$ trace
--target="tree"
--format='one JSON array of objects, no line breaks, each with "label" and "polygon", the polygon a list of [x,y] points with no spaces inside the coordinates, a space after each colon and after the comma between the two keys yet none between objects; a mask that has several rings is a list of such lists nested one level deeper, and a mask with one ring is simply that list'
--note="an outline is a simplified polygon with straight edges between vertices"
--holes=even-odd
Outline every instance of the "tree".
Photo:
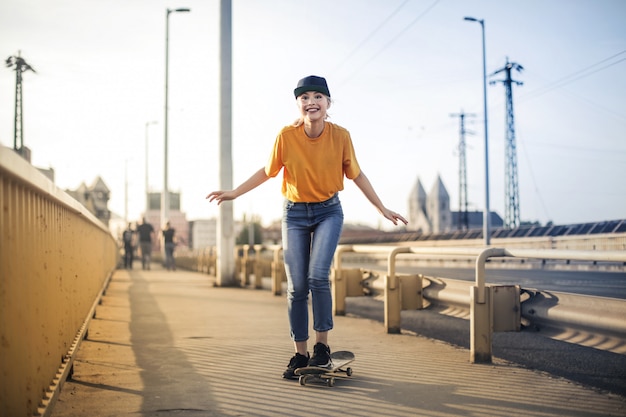
[{"label": "tree", "polygon": [[262,228],[259,222],[254,222],[252,223],[247,223],[243,230],[239,234],[236,240],[236,245],[251,244],[259,244],[263,243]]}]

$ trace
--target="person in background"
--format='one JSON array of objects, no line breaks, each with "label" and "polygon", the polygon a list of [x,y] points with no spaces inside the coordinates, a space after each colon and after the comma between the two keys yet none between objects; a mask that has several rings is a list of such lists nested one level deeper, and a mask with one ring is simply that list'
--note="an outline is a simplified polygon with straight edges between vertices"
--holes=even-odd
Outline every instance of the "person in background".
[{"label": "person in background", "polygon": [[135,233],[132,229],[132,224],[128,223],[127,227],[124,231],[122,235],[122,239],[124,246],[124,268],[128,269],[132,269],[134,257],[134,233]]},{"label": "person in background", "polygon": [[165,252],[165,267],[169,270],[175,270],[176,267],[173,254],[174,254],[175,245],[176,241],[175,234],[175,229],[171,227],[169,220],[165,226],[164,230],[162,231],[162,235],[164,244]]},{"label": "person in background", "polygon": [[151,224],[147,222],[145,216],[142,220],[142,224],[137,227],[137,232],[139,236],[139,244],[141,252],[142,268],[144,270],[150,270],[151,257],[152,251],[152,246],[154,239],[155,233],[154,228]]},{"label": "person in background", "polygon": [[[338,194],[343,188],[344,176],[352,180],[383,217],[395,224],[408,222],[402,216],[384,206],[367,177],[358,164],[349,131],[338,125],[326,121],[327,111],[331,104],[330,94],[326,80],[322,77],[308,76],[299,81],[293,93],[301,116],[295,123],[282,129],[277,137],[267,164],[234,190],[210,192],[206,198],[219,204],[225,201],[232,200],[255,188],[283,170],[282,193],[285,198],[283,207],[282,236],[283,255],[288,282],[288,312],[291,338],[294,344],[295,352],[283,374],[283,378],[295,378],[295,369],[307,366],[327,367],[331,364],[328,334],[333,327],[332,304],[329,275],[331,263],[340,238],[344,217]],[[311,294],[315,340],[312,357],[307,350],[309,335],[309,293]]]}]

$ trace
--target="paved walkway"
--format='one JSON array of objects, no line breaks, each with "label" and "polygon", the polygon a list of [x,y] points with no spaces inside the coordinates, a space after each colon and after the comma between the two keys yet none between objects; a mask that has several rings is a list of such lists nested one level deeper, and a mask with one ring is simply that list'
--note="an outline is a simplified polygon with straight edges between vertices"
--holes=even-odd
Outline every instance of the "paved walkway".
[{"label": "paved walkway", "polygon": [[66,382],[52,413],[52,417],[75,416],[335,416],[427,416],[436,417],[459,416],[580,416],[626,416],[626,397],[601,393],[544,373],[524,369],[497,359],[490,365],[469,364],[469,351],[411,334],[387,335],[380,323],[361,318],[337,317],[330,340],[333,350],[350,350],[356,353],[353,378],[338,380],[333,388],[320,385],[299,386],[297,381],[283,380],[280,376],[293,351],[288,336],[285,299],[261,290],[213,287],[211,277],[194,272],[140,271],[116,271],[76,358],[73,379]]}]

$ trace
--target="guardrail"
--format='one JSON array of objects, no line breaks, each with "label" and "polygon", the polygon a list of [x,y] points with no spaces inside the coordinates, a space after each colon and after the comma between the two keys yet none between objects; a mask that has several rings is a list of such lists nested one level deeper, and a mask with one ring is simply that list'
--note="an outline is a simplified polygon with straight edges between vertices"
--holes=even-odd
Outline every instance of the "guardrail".
[{"label": "guardrail", "polygon": [[[492,359],[492,331],[500,331],[515,330],[519,328],[519,286],[493,286],[487,287],[485,283],[485,264],[490,258],[501,257],[592,261],[605,262],[626,262],[626,251],[585,251],[485,248],[432,248],[397,246],[343,245],[338,247],[335,255],[333,275],[333,292],[335,314],[345,314],[345,297],[355,293],[350,287],[354,288],[354,282],[360,279],[361,271],[351,272],[342,268],[342,256],[349,252],[387,255],[387,272],[384,285],[384,324],[388,333],[400,333],[400,313],[407,298],[416,300],[412,303],[420,308],[423,304],[422,276],[418,275],[399,276],[396,272],[396,263],[398,256],[424,255],[443,256],[475,256],[475,285],[470,287],[470,362],[475,363],[490,363]],[[611,313],[619,319],[610,321],[612,331],[626,335],[626,325],[621,314],[626,314],[626,303],[619,302],[620,309]],[[402,294],[402,286],[410,287],[409,294]],[[553,308],[543,312],[547,315],[546,311],[558,311]],[[532,312],[537,313],[540,309],[536,308]],[[561,307],[559,311],[563,312],[567,310]],[[585,323],[589,325],[588,319]]]},{"label": "guardrail", "polygon": [[0,391],[0,415],[7,416],[46,415],[72,367],[72,353],[76,350],[86,331],[86,324],[93,314],[96,305],[117,263],[118,252],[116,242],[108,229],[81,205],[59,189],[37,170],[10,149],[0,147],[0,313],[2,320],[0,332],[3,342],[0,347],[0,369],[3,381]]}]

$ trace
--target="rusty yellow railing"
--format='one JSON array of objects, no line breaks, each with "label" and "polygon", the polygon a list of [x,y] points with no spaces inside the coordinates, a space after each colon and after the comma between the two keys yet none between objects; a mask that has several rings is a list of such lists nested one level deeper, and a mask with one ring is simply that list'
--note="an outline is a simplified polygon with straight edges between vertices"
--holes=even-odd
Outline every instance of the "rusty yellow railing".
[{"label": "rusty yellow railing", "polygon": [[0,146],[0,306],[1,328],[0,367],[4,382],[0,388],[0,414],[8,416],[28,416],[45,414],[49,403],[53,401],[62,381],[61,374],[68,371],[70,354],[78,344],[77,340],[117,262],[117,244],[107,228],[82,206],[58,188],[37,170],[10,149]]}]

